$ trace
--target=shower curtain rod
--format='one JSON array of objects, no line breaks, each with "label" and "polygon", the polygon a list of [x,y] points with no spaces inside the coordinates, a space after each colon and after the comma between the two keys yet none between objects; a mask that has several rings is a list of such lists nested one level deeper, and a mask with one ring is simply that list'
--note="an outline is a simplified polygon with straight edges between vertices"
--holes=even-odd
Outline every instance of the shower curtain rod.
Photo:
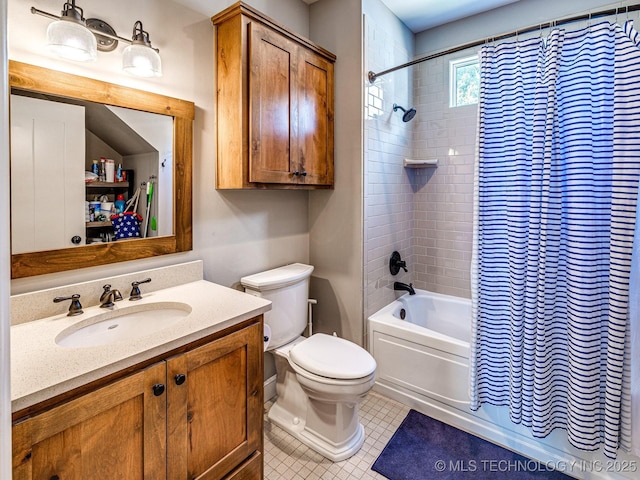
[{"label": "shower curtain rod", "polygon": [[370,83],[374,83],[378,77],[382,76],[395,71],[446,55],[454,53],[473,47],[482,45],[490,41],[492,42],[516,36],[520,34],[528,33],[545,29],[578,21],[589,20],[602,17],[628,13],[640,10],[640,3],[628,6],[605,10],[572,17],[568,17],[560,20],[548,22],[502,34],[494,37],[488,37],[482,40],[472,42],[465,44],[443,51],[423,57],[414,60],[380,72],[376,73],[372,71],[368,71],[368,78]]}]

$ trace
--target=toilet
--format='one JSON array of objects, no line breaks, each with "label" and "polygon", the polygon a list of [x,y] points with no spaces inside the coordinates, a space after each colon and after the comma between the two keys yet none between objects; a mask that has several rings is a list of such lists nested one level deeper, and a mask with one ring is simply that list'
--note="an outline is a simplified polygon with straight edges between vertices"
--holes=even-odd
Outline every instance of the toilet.
[{"label": "toilet", "polygon": [[265,314],[265,331],[270,330],[268,350],[274,354],[276,367],[276,386],[277,398],[268,414],[269,420],[279,426],[306,445],[327,458],[335,462],[349,458],[358,451],[364,442],[365,434],[358,416],[358,404],[373,387],[376,368],[376,361],[367,351],[354,343],[338,337],[319,333],[306,337],[301,336],[307,325],[309,280],[314,267],[299,263],[296,263],[241,278],[241,282],[246,292],[272,301],[272,310]]}]

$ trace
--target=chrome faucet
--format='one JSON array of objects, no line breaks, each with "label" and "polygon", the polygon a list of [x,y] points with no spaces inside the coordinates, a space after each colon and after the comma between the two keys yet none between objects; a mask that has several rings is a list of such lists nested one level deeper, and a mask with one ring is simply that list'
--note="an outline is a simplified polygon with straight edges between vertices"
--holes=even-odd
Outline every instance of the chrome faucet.
[{"label": "chrome faucet", "polygon": [[411,295],[415,295],[415,291],[411,283],[407,285],[407,284],[400,282],[394,282],[394,290],[407,291]]},{"label": "chrome faucet", "polygon": [[100,307],[105,308],[114,307],[114,301],[119,301],[123,298],[120,292],[116,289],[111,290],[111,284],[107,284],[103,286],[103,292],[100,298]]}]

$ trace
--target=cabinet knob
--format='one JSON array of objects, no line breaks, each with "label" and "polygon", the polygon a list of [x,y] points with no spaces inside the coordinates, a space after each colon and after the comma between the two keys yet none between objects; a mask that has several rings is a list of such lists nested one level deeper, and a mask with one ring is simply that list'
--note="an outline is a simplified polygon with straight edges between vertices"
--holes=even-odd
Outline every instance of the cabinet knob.
[{"label": "cabinet knob", "polygon": [[82,240],[82,238],[80,236],[76,235],[71,238],[71,242],[76,245],[80,244]]},{"label": "cabinet knob", "polygon": [[163,394],[165,390],[165,385],[161,384],[156,384],[154,385],[153,386],[153,393],[155,396],[159,396]]},{"label": "cabinet knob", "polygon": [[302,176],[306,176],[307,174],[306,170],[305,172],[304,170],[301,174]]},{"label": "cabinet knob", "polygon": [[300,174],[300,172],[298,171],[294,171],[293,174],[295,176],[299,176]]},{"label": "cabinet knob", "polygon": [[50,480],[60,480],[59,476],[58,475],[54,475],[50,477]]},{"label": "cabinet knob", "polygon": [[174,378],[176,385],[182,385],[186,380],[186,375],[182,374],[176,374]]}]

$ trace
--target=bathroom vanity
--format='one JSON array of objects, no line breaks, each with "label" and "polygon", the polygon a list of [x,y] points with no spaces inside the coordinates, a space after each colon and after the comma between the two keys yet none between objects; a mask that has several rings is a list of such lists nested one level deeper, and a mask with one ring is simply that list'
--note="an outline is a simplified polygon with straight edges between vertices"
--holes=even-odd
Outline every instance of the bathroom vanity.
[{"label": "bathroom vanity", "polygon": [[[262,478],[263,352],[263,313],[270,309],[269,301],[201,280],[152,291],[152,281],[138,302],[129,302],[125,293],[131,275],[106,279],[122,291],[124,298],[108,311],[96,305],[85,308],[82,315],[70,317],[65,313],[12,325],[13,480],[44,478],[49,479],[252,479]],[[125,337],[107,338],[102,345],[82,346],[83,338],[92,344],[91,329],[99,323],[112,328],[128,328],[126,322],[140,312],[149,312],[159,320],[166,306],[182,312],[179,319],[155,331],[136,331],[135,326]],[[75,337],[70,347],[64,340],[82,330],[83,334]],[[89,286],[73,287],[95,289],[95,281]],[[98,343],[106,333],[98,332]],[[150,271],[135,274],[154,276]]]}]

